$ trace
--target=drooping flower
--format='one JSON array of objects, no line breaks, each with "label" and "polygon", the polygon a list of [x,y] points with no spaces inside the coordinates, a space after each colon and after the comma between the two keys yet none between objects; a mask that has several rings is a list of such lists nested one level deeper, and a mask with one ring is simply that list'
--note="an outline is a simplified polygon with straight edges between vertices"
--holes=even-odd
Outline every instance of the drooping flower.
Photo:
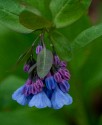
[{"label": "drooping flower", "polygon": [[69,94],[65,93],[63,93],[58,87],[54,90],[54,94],[53,92],[51,100],[52,106],[54,109],[59,109],[63,107],[65,105],[69,105],[73,102],[72,98]]},{"label": "drooping flower", "polygon": [[24,105],[28,104],[29,100],[29,98],[32,96],[28,96],[28,97],[23,94],[23,90],[24,86],[22,86],[14,92],[12,96],[12,99],[17,101],[19,104]]},{"label": "drooping flower", "polygon": [[29,103],[30,108],[31,107],[36,106],[34,107],[40,108],[51,107],[51,103],[49,99],[43,90],[42,92],[37,94],[33,96]]},{"label": "drooping flower", "polygon": [[53,77],[54,76],[50,76],[46,78],[45,77],[45,81],[46,87],[50,90],[52,90],[56,88],[56,83]]},{"label": "drooping flower", "polygon": [[17,99],[22,93],[24,86],[22,86],[16,90],[12,95],[12,99],[14,100],[18,100]]},{"label": "drooping flower", "polygon": [[[66,93],[69,91],[70,87],[69,83],[70,75],[69,71],[67,69],[67,63],[64,61],[60,60],[60,58],[54,52],[53,57],[53,63],[51,68],[49,72],[44,78],[40,78],[37,73],[37,65],[34,64],[36,63],[35,60],[33,58],[32,54],[26,62],[24,66],[24,71],[28,73],[29,75],[29,77],[25,84],[15,91],[12,96],[12,99],[17,101],[19,104],[24,105],[28,104],[29,107],[33,107],[34,106],[38,108],[44,108],[48,107],[50,108],[59,109],[63,107],[65,105],[70,105],[72,102],[73,101],[71,96],[68,94]],[[44,44],[40,43],[36,48],[36,53],[37,55],[42,51],[43,47]]]}]

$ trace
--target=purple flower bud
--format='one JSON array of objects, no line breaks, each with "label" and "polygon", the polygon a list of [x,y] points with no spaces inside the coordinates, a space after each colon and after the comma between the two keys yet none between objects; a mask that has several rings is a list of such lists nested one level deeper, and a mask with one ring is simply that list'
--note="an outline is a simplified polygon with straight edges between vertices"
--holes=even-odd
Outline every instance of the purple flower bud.
[{"label": "purple flower bud", "polygon": [[38,45],[36,48],[36,54],[39,54],[40,52],[43,48],[41,45]]},{"label": "purple flower bud", "polygon": [[34,93],[32,94],[37,94],[38,92],[38,90],[35,83],[33,85],[34,89]]},{"label": "purple flower bud", "polygon": [[67,72],[63,75],[63,77],[65,80],[69,80],[70,78],[70,74],[71,73]]},{"label": "purple flower bud", "polygon": [[35,93],[38,93],[42,91],[42,87],[41,87],[36,83],[35,82],[34,87]]},{"label": "purple flower bud", "polygon": [[54,74],[54,78],[57,83],[63,82],[61,81],[63,80],[60,73],[58,72]]},{"label": "purple flower bud", "polygon": [[62,92],[67,93],[68,92],[70,88],[70,84],[65,80],[64,80],[59,84],[59,88],[60,88]]},{"label": "purple flower bud", "polygon": [[60,67],[59,72],[64,80],[69,80],[70,78],[70,74],[68,70],[67,69],[63,69],[61,68]]},{"label": "purple flower bud", "polygon": [[39,78],[36,82],[37,85],[42,88],[43,86],[44,88],[44,84],[43,83]]},{"label": "purple flower bud", "polygon": [[65,61],[61,61],[60,64],[61,67],[66,67],[67,65],[67,63]]},{"label": "purple flower bud", "polygon": [[58,55],[54,56],[54,64],[59,65],[60,64],[60,60],[58,56],[56,56]]},{"label": "purple flower bud", "polygon": [[23,70],[26,72],[28,72],[30,68],[30,65],[29,64],[25,64]]}]

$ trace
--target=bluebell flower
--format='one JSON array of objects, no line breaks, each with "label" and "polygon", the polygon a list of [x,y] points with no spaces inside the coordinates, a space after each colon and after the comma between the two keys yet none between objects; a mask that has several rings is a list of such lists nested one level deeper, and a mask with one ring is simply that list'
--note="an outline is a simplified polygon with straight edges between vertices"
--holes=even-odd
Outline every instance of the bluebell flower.
[{"label": "bluebell flower", "polygon": [[[55,51],[53,47],[53,62],[51,67],[48,73],[44,78],[40,78],[39,74],[38,74],[36,62],[33,57],[33,50],[30,56],[28,58],[24,66],[24,71],[29,74],[28,79],[25,84],[15,91],[12,96],[12,99],[18,102],[19,104],[24,105],[28,104],[29,107],[33,107],[34,106],[38,108],[44,108],[48,107],[56,109],[60,109],[61,108],[65,105],[70,105],[72,102],[73,101],[71,96],[68,94],[67,93],[70,87],[69,83],[67,82],[70,78],[70,74],[68,70],[67,69],[67,63],[63,61],[62,62],[58,56],[57,56]],[[36,54],[39,55],[39,54],[42,50],[45,47],[43,38],[43,34],[41,34],[40,37],[41,37],[39,45],[36,48]],[[33,43],[32,46],[33,48]]]},{"label": "bluebell flower", "polygon": [[65,93],[63,93],[58,87],[54,90],[54,94],[53,92],[51,100],[52,106],[54,109],[59,109],[63,107],[65,105],[69,105],[73,102],[72,98],[69,94]]},{"label": "bluebell flower", "polygon": [[23,94],[19,96],[16,101],[17,101],[19,104],[24,105],[28,104],[28,100],[26,96]]},{"label": "bluebell flower", "polygon": [[51,107],[51,102],[47,96],[44,91],[41,92],[33,96],[29,103],[30,108],[31,107],[36,106],[34,107],[40,108]]},{"label": "bluebell flower", "polygon": [[14,100],[18,100],[17,99],[21,94],[22,96],[22,93],[24,86],[22,86],[16,90],[12,95],[12,99]]},{"label": "bluebell flower", "polygon": [[56,83],[53,77],[54,76],[49,76],[51,77],[47,77],[45,80],[46,87],[50,90],[52,90],[56,88]]},{"label": "bluebell flower", "polygon": [[17,101],[19,104],[24,105],[28,104],[29,100],[30,100],[31,96],[25,96],[23,93],[24,86],[22,86],[14,92],[12,96],[12,99]]}]

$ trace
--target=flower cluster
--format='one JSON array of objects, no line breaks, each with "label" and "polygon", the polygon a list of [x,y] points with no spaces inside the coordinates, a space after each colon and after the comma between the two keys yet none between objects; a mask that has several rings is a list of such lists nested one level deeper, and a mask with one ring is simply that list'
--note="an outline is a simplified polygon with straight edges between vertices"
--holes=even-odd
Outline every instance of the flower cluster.
[{"label": "flower cluster", "polygon": [[[43,78],[41,78],[38,76],[36,66],[29,74],[29,76],[25,84],[15,91],[12,96],[13,100],[16,100],[19,104],[23,105],[27,105],[27,103],[29,107],[33,107],[34,106],[38,108],[43,108],[48,107],[56,109],[60,109],[61,108],[65,105],[70,105],[72,102],[72,98],[68,93],[70,86],[68,82],[70,78],[70,74],[66,67],[67,66],[66,62],[60,60],[58,56],[55,53],[53,56],[53,64],[48,74]],[[25,65],[24,66],[24,70],[25,72],[29,72],[30,68],[37,62],[33,60],[35,59],[29,58]],[[40,52],[43,48],[41,45],[38,45],[36,49],[36,54],[39,54]]]}]

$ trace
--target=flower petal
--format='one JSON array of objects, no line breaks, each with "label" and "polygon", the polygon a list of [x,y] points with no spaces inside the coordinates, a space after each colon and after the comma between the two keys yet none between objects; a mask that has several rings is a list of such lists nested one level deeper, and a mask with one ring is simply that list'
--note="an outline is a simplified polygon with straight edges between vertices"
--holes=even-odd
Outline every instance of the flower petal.
[{"label": "flower petal", "polygon": [[42,93],[39,93],[33,96],[30,102],[29,103],[30,108],[31,107],[34,106],[38,108],[40,108],[51,107],[51,103],[47,96],[44,92],[40,92]]},{"label": "flower petal", "polygon": [[22,105],[26,105],[28,102],[28,101],[27,97],[23,94],[21,95],[17,98],[17,102]]},{"label": "flower petal", "polygon": [[46,87],[50,90],[51,90],[56,88],[56,83],[53,77],[51,76],[45,79]]},{"label": "flower petal", "polygon": [[16,90],[12,95],[12,99],[14,100],[18,100],[17,99],[19,96],[20,94],[21,96],[24,86],[22,86]]},{"label": "flower petal", "polygon": [[72,102],[72,97],[68,94],[63,93],[58,87],[57,88],[54,92],[51,99],[53,109],[54,108],[55,109],[59,109],[63,107],[65,105],[70,105]]}]

